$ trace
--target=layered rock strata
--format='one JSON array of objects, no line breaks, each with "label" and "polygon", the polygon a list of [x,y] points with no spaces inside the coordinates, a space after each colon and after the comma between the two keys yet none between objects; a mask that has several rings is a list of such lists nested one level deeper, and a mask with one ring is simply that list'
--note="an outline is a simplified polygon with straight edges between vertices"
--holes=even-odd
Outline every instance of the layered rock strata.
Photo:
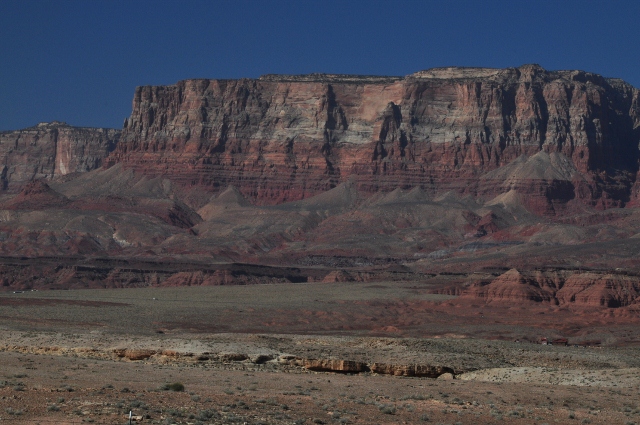
[{"label": "layered rock strata", "polygon": [[614,308],[631,306],[635,308],[640,300],[640,277],[636,275],[631,275],[621,272],[586,272],[559,270],[521,272],[516,269],[512,269],[497,277],[487,284],[478,284],[461,293],[463,298],[481,298],[488,302],[500,301],[521,303],[526,301],[545,302],[557,305],[574,305],[584,307],[603,307]]},{"label": "layered rock strata", "polygon": [[61,122],[54,121],[50,123],[41,123],[36,126],[25,129],[14,131],[0,132],[0,187],[11,192],[18,192],[29,182],[39,179],[48,179],[73,173],[90,171],[101,167],[104,160],[115,147],[119,139],[120,130],[101,128],[93,128],[73,127]]},{"label": "layered rock strata", "polygon": [[273,204],[310,197],[350,179],[364,192],[419,187],[432,193],[450,190],[488,198],[514,190],[526,197],[528,208],[537,213],[553,215],[576,203],[602,207],[622,206],[634,199],[640,137],[640,105],[639,90],[623,82],[580,71],[549,72],[534,64],[509,69],[443,68],[419,72],[405,77],[367,77],[315,74],[304,76],[265,76],[258,79],[222,80],[185,80],[171,86],[137,87],[131,116],[125,120],[121,141],[107,163],[120,163],[150,175],[163,175],[185,186],[203,186],[215,192],[232,184],[251,200],[263,204]]}]

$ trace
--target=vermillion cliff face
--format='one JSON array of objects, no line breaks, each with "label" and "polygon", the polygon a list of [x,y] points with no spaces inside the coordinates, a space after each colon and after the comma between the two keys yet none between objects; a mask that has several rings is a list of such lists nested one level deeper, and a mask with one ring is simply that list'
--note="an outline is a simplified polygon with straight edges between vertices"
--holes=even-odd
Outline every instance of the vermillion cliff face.
[{"label": "vermillion cliff face", "polygon": [[139,87],[134,95],[132,116],[125,121],[121,142],[109,160],[110,164],[120,163],[151,175],[162,175],[185,186],[200,185],[215,191],[232,184],[251,199],[262,204],[274,204],[309,197],[350,179],[364,192],[416,187],[435,193],[451,190],[487,198],[513,191],[525,196],[528,209],[540,214],[555,214],[576,203],[602,207],[621,206],[634,199],[640,137],[640,103],[638,90],[622,82],[579,71],[548,72],[533,64],[510,69],[448,68],[428,70],[400,78],[365,77],[333,75],[265,76],[257,80],[186,80],[171,86]]},{"label": "vermillion cliff face", "polygon": [[105,158],[115,147],[120,135],[120,130],[106,129],[73,127],[61,122],[52,122],[21,130],[0,133],[1,182],[2,188],[11,192],[17,192],[30,182],[39,179],[51,179],[55,177],[72,173],[89,171],[101,167]]}]

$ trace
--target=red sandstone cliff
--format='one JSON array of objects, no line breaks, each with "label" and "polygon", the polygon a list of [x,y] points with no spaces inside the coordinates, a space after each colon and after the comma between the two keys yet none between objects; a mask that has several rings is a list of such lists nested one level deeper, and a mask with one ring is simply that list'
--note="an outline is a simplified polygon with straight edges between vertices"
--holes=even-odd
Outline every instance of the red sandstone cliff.
[{"label": "red sandstone cliff", "polygon": [[121,131],[112,129],[73,127],[61,122],[53,122],[40,124],[30,128],[14,131],[0,132],[0,146],[1,172],[0,176],[2,188],[11,192],[18,192],[28,183],[37,179],[50,179],[54,177],[72,173],[89,171],[101,167],[105,158],[115,147]]},{"label": "red sandstone cliff", "polygon": [[638,169],[638,143],[640,139],[640,91],[623,82],[580,71],[547,71],[534,64],[510,69],[444,68],[419,72],[403,78],[366,77],[334,75],[264,76],[257,80],[186,80],[171,86],[137,87],[131,116],[125,121],[121,141],[107,162],[120,163],[147,174],[165,176],[185,186],[200,185],[215,191],[233,185],[257,203],[270,204],[310,197],[350,178],[364,192],[419,187],[432,193],[452,190],[488,198],[513,190],[525,196],[527,206],[536,213],[553,214],[565,210],[567,205],[584,203],[600,207],[621,206],[633,200],[638,191],[634,186]]}]

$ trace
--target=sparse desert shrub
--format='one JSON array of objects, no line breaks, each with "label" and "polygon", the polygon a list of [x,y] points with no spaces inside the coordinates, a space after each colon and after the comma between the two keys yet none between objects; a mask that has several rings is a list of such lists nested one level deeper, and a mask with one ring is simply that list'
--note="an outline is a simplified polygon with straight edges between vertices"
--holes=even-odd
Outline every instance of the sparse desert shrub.
[{"label": "sparse desert shrub", "polygon": [[147,410],[147,407],[143,401],[139,400],[132,400],[130,403],[130,410],[137,409]]},{"label": "sparse desert shrub", "polygon": [[201,410],[196,416],[197,419],[201,421],[206,421],[213,418],[218,417],[218,413],[215,410],[211,409],[204,409],[206,410]]},{"label": "sparse desert shrub", "polygon": [[60,410],[60,408],[59,406],[55,404],[50,404],[52,405],[47,406],[47,411],[54,412],[56,412]]},{"label": "sparse desert shrub", "polygon": [[166,413],[174,418],[177,417],[179,418],[184,416],[184,412],[178,409],[170,408],[166,410]]},{"label": "sparse desert shrub", "polygon": [[386,414],[394,415],[396,413],[397,409],[394,405],[388,404],[383,404],[378,406],[379,410],[383,413]]},{"label": "sparse desert shrub", "polygon": [[185,388],[183,384],[179,382],[173,382],[175,383],[165,384],[162,386],[162,390],[169,391],[181,392],[185,390]]},{"label": "sparse desert shrub", "polygon": [[241,423],[246,422],[246,418],[242,416],[238,416],[233,414],[229,414],[225,419],[225,422],[228,423]]},{"label": "sparse desert shrub", "polygon": [[425,400],[428,398],[424,395],[420,394],[410,394],[403,396],[399,399],[402,400]]}]

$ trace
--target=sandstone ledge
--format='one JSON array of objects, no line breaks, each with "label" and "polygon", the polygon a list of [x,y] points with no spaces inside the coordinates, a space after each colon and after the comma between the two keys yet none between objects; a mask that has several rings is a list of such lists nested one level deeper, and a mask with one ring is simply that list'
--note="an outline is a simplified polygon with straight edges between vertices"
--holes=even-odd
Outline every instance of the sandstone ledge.
[{"label": "sandstone ledge", "polygon": [[5,345],[0,347],[0,352],[15,352],[27,354],[50,355],[58,356],[88,358],[119,361],[167,364],[180,364],[187,363],[191,364],[226,365],[253,365],[258,367],[267,364],[277,369],[302,370],[317,372],[348,374],[370,373],[395,376],[435,378],[448,374],[451,380],[457,373],[450,367],[418,364],[406,364],[368,363],[350,360],[330,359],[309,359],[287,354],[282,354],[278,356],[266,353],[248,355],[244,353],[226,352],[215,353],[205,352],[197,354],[172,350],[140,348],[118,348],[107,350],[83,347],[75,348],[16,345]]}]

